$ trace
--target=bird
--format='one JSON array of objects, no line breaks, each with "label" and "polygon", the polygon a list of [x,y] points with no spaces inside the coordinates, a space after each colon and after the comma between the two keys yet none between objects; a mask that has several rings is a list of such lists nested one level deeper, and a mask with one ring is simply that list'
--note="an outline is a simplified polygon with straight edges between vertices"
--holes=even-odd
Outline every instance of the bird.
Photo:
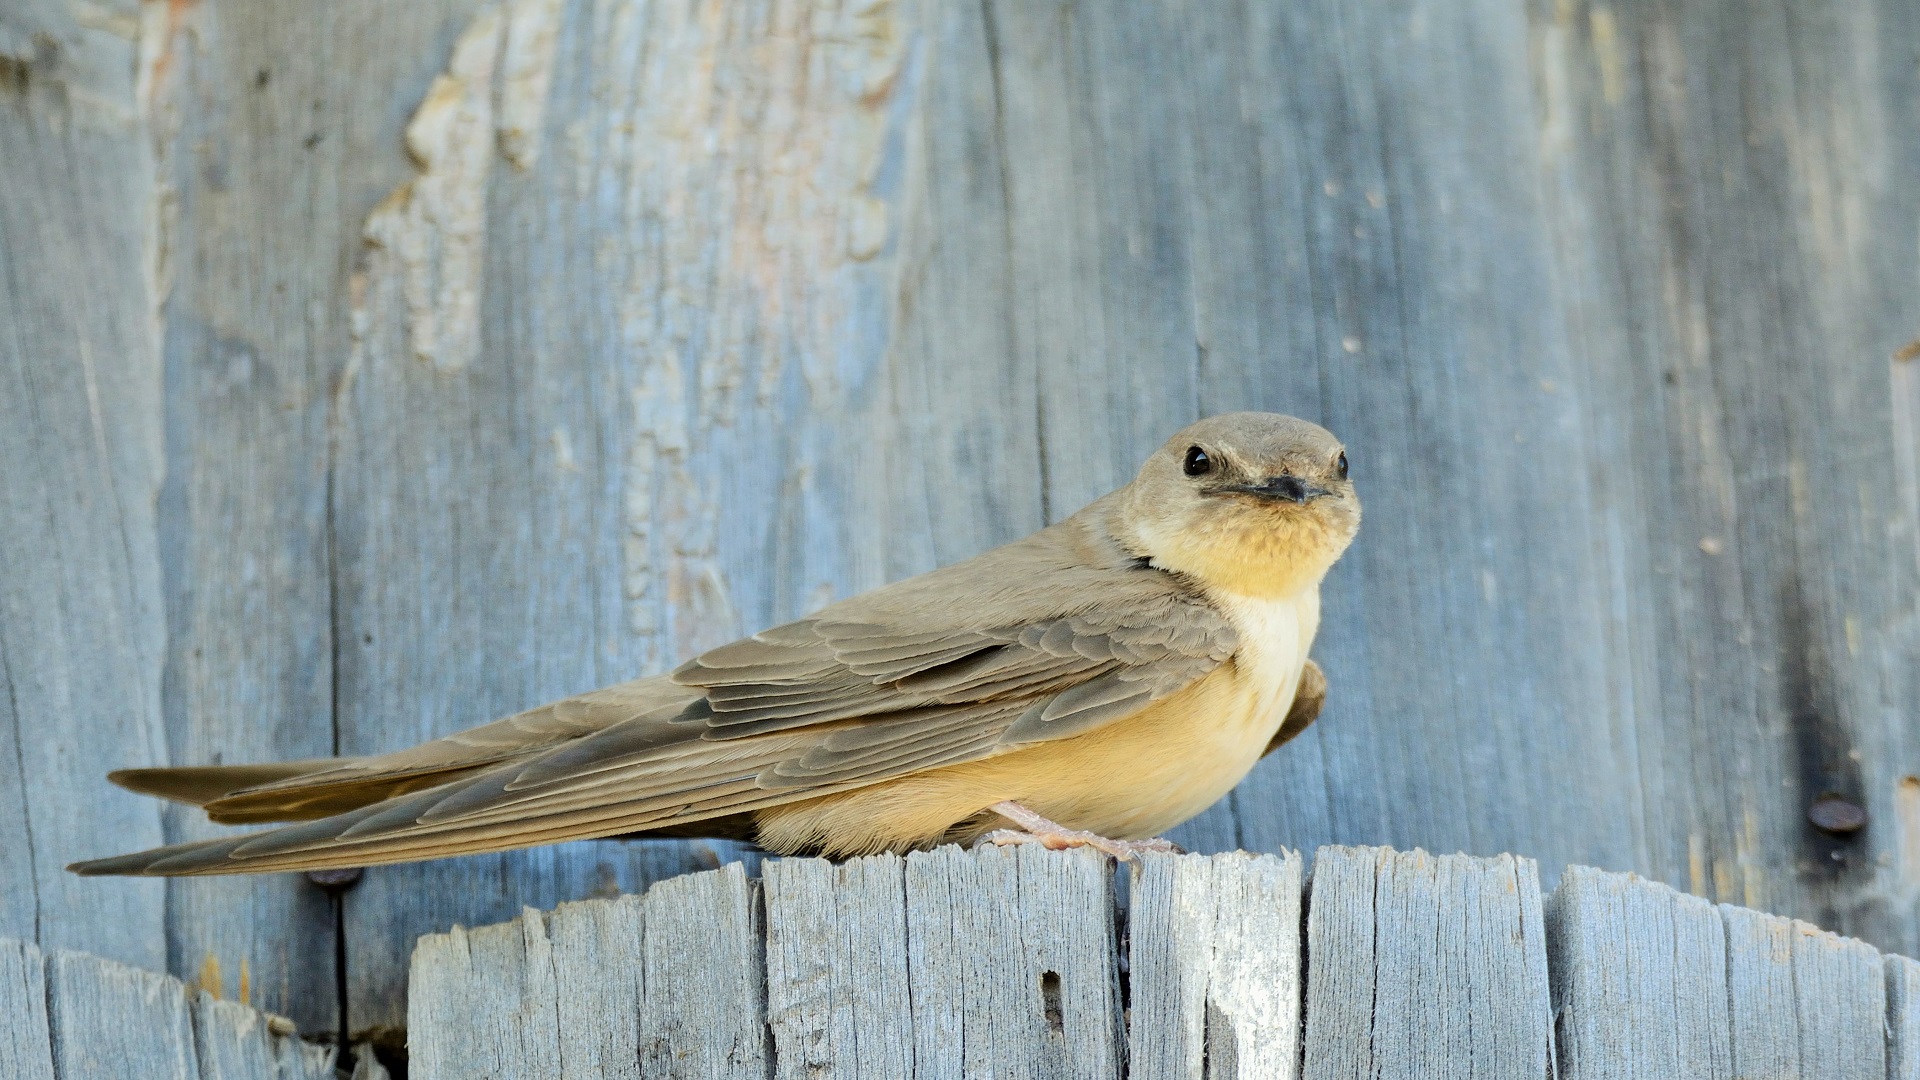
[{"label": "bird", "polygon": [[695,656],[674,670],[575,696],[391,754],[275,763],[126,769],[108,777],[124,788],[202,807],[213,823],[283,825],[70,865],[77,874],[164,876],[345,869],[604,837],[703,837],[746,840],[774,854],[843,857],[981,843],[1093,848],[1124,860],[1173,847],[1158,835],[1204,810],[1320,714],[1328,683],[1309,653],[1320,619],[1320,583],[1357,534],[1361,513],[1343,444],[1323,427],[1286,415],[1239,411],[1199,420],[1153,451],[1130,482],[1052,526],[964,561],[894,583]]}]

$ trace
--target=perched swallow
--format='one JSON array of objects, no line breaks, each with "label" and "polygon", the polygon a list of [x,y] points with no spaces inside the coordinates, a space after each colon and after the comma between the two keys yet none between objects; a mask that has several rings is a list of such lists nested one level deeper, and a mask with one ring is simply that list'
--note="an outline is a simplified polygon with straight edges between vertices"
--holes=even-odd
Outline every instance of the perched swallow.
[{"label": "perched swallow", "polygon": [[748,839],[773,852],[843,856],[981,841],[1089,845],[1122,857],[1167,844],[1149,838],[1203,811],[1318,714],[1327,684],[1308,654],[1319,621],[1321,580],[1356,535],[1361,513],[1341,443],[1317,425],[1276,414],[1234,413],[1192,424],[1154,453],[1131,482],[1056,525],[969,560],[879,589],[695,657],[673,672],[597,690],[389,755],[270,764],[122,770],[110,779],[130,789],[202,806],[215,823],[297,822],[280,828],[75,864],[79,874],[190,875],[358,867],[617,835]]}]

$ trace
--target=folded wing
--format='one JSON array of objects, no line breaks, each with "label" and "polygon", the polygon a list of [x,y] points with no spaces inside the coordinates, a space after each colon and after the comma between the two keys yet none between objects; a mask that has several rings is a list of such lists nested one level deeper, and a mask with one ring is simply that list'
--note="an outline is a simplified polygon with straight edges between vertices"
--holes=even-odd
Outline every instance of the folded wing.
[{"label": "folded wing", "polygon": [[1189,684],[1231,656],[1238,643],[1227,620],[1176,577],[1145,566],[1072,519],[1015,545],[839,604],[811,617],[705,652],[676,671],[569,699],[398,753],[336,762],[290,764],[285,775],[233,772],[238,788],[206,773],[172,784],[165,769],[116,774],[131,787],[203,804],[216,821],[299,820],[277,829],[78,864],[72,869],[89,874],[208,874],[370,865],[654,830],[685,835],[691,826],[1090,731]]}]

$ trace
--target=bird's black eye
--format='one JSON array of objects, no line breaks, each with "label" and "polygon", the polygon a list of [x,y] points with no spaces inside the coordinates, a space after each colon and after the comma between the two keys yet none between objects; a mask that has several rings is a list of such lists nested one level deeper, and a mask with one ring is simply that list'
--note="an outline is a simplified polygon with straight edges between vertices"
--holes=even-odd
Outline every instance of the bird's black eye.
[{"label": "bird's black eye", "polygon": [[1203,475],[1211,471],[1212,467],[1212,462],[1208,454],[1200,446],[1192,446],[1187,450],[1183,462],[1183,470],[1186,475],[1191,477]]},{"label": "bird's black eye", "polygon": [[1348,478],[1349,467],[1347,457],[1343,451],[1337,455],[1334,468],[1338,479],[1344,480]]}]

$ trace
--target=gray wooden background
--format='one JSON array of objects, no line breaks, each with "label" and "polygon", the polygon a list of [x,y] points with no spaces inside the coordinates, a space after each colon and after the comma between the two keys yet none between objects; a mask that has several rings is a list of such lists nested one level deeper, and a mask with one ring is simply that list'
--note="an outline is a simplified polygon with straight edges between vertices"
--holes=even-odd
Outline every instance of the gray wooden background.
[{"label": "gray wooden background", "polygon": [[[734,859],[716,845],[587,844],[374,872],[336,899],[297,876],[171,882],[74,879],[64,862],[207,833],[204,822],[103,785],[110,767],[379,751],[673,663],[696,649],[1024,534],[1118,484],[1165,435],[1203,413],[1259,407],[1315,418],[1347,439],[1368,512],[1361,540],[1330,579],[1318,655],[1333,685],[1323,720],[1179,838],[1198,850],[1369,843],[1538,858],[1549,884],[1568,861],[1639,872],[1709,898],[1801,917],[1894,951],[1920,952],[1920,370],[1920,5],[1910,0],[1301,0],[1231,3],[542,0],[300,3],[228,0],[0,0],[0,934],[161,969],[320,1029],[398,1026],[412,938]],[[1866,809],[1865,829],[1832,835],[1808,824],[1808,807],[1829,794]]]}]

